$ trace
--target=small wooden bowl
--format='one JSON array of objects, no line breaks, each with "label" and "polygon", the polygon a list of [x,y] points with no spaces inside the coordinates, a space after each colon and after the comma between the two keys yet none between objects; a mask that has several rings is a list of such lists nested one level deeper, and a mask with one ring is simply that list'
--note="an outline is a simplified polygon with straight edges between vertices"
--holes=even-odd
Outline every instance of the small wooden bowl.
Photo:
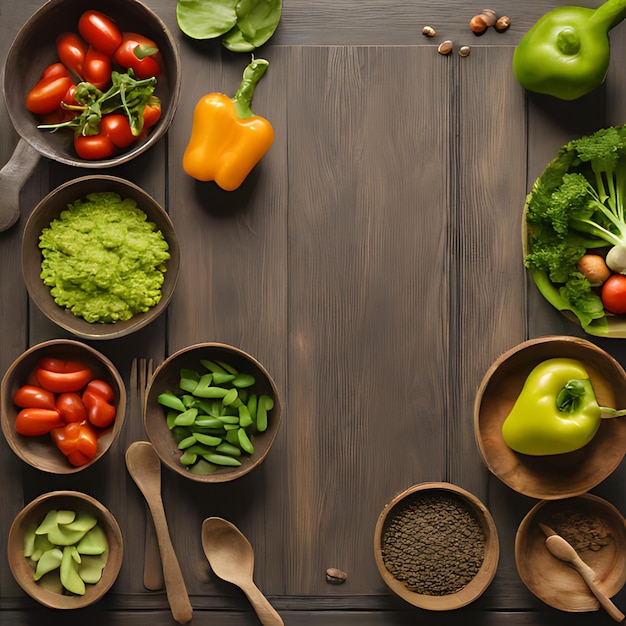
[{"label": "small wooden bowl", "polygon": [[[249,354],[236,347],[216,342],[209,342],[191,345],[180,350],[169,356],[155,371],[147,389],[144,411],[144,423],[149,438],[158,456],[166,467],[184,477],[203,483],[216,483],[234,480],[250,472],[261,464],[271,449],[279,429],[282,416],[282,408],[277,388],[271,376],[262,364]],[[158,403],[157,399],[160,394],[167,391],[180,395],[179,382],[181,369],[201,370],[200,359],[225,362],[241,372],[253,375],[256,380],[255,385],[249,389],[258,395],[265,394],[274,399],[274,407],[268,415],[268,425],[266,431],[255,434],[252,440],[254,455],[243,454],[239,459],[242,464],[238,467],[219,467],[214,473],[203,475],[191,473],[180,461],[182,452],[178,447],[166,422],[167,409]]]},{"label": "small wooden bowl", "polygon": [[596,573],[595,585],[608,597],[614,596],[623,586],[626,581],[626,523],[620,512],[612,504],[592,494],[584,494],[576,497],[560,500],[538,502],[523,519],[518,529],[515,542],[515,560],[520,577],[529,590],[541,600],[552,607],[563,611],[574,612],[594,611],[599,609],[599,603],[576,570],[549,553],[545,543],[546,538],[539,526],[539,522],[547,525],[573,545],[580,556]]},{"label": "small wooden bowl", "polygon": [[530,456],[517,453],[508,447],[501,434],[502,425],[510,412],[531,370],[542,361],[556,357],[565,357],[579,360],[586,366],[600,406],[626,408],[626,374],[618,362],[606,352],[585,339],[566,336],[546,336],[522,343],[502,355],[487,371],[478,390],[474,407],[474,428],[477,445],[489,470],[509,487],[522,494],[539,499],[555,499],[572,497],[587,492],[611,474],[623,459],[626,449],[626,420],[620,418],[603,420],[599,430],[591,442],[579,450],[565,454],[542,456]]},{"label": "small wooden bowl", "polygon": [[[78,609],[94,604],[104,596],[117,579],[123,559],[123,540],[121,530],[114,516],[99,502],[89,495],[73,491],[56,491],[41,495],[26,506],[15,518],[9,531],[7,549],[7,557],[11,571],[17,583],[31,597],[44,606],[55,609]],[[86,593],[82,596],[57,593],[41,586],[33,577],[34,572],[24,554],[24,539],[26,534],[39,525],[49,511],[61,509],[90,513],[96,517],[99,525],[106,534],[108,549],[107,561],[101,579],[98,583],[86,585]]]},{"label": "small wooden bowl", "polygon": [[[91,175],[72,180],[58,187],[39,202],[27,220],[22,239],[21,260],[23,277],[30,297],[45,316],[62,328],[81,338],[91,340],[116,339],[130,334],[150,324],[167,308],[177,284],[180,267],[180,251],[175,231],[168,214],[150,195],[133,183],[117,177],[104,175]],[[130,319],[113,323],[90,323],[55,302],[49,288],[40,277],[42,257],[38,244],[41,233],[72,202],[96,192],[115,192],[125,199],[133,199],[151,222],[160,230],[168,244],[171,257],[168,261],[163,283],[161,300],[147,312],[137,314]]]},{"label": "small wooden bowl", "polygon": [[[6,59],[3,88],[8,114],[18,134],[41,155],[65,164],[85,168],[103,168],[116,166],[129,161],[154,145],[165,133],[171,124],[178,103],[182,73],[180,55],[176,42],[164,22],[149,8],[137,0],[93,0],[87,4],[82,0],[49,0],[30,17],[20,30],[12,44]],[[115,20],[120,30],[138,33],[155,41],[164,60],[165,70],[158,78],[155,93],[161,100],[162,116],[145,138],[135,143],[126,151],[111,158],[94,161],[81,159],[74,151],[72,130],[62,129],[54,133],[37,128],[38,119],[25,108],[24,102],[27,94],[38,81],[44,69],[49,65],[58,61],[55,42],[60,34],[67,31],[78,32],[77,25],[80,15],[87,9],[98,10]]]},{"label": "small wooden bowl", "polygon": [[[376,525],[374,537],[374,554],[379,573],[388,587],[398,596],[413,606],[434,611],[446,611],[460,608],[469,604],[481,596],[488,587],[495,576],[499,559],[499,544],[497,530],[491,515],[484,505],[474,495],[455,485],[442,482],[430,482],[413,486],[396,496],[382,511]],[[457,591],[441,595],[430,595],[413,591],[408,586],[393,575],[385,563],[384,550],[385,535],[391,525],[396,523],[405,506],[431,498],[441,499],[444,503],[451,502],[455,508],[459,507],[473,518],[481,529],[484,542],[484,554],[479,569],[468,583]],[[460,563],[464,557],[460,552],[457,558],[455,552],[456,548],[446,546],[445,542],[451,539],[447,537],[443,538],[432,533],[432,528],[428,538],[433,545],[445,550],[448,556]]]},{"label": "small wooden bowl", "polygon": [[[4,375],[0,388],[0,403],[2,431],[7,442],[18,457],[36,469],[54,474],[70,474],[79,472],[92,465],[105,455],[107,451],[120,434],[125,419],[126,403],[126,389],[121,375],[109,359],[88,345],[72,340],[55,339],[44,342],[30,348],[11,364]],[[15,431],[15,419],[20,409],[13,404],[13,397],[17,390],[26,383],[30,373],[34,370],[39,360],[44,356],[81,361],[91,369],[95,377],[104,380],[110,384],[114,391],[117,399],[117,413],[113,425],[103,430],[99,439],[98,452],[87,464],[75,468],[57,448],[49,435],[35,436],[22,436]]]}]

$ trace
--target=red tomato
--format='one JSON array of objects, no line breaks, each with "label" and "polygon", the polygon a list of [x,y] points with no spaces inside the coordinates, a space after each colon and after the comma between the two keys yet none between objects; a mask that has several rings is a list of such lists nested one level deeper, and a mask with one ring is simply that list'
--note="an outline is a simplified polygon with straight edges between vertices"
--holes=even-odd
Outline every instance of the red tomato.
[{"label": "red tomato", "polygon": [[49,65],[43,72],[40,78],[50,78],[62,76],[70,76],[68,70],[64,64],[59,62]]},{"label": "red tomato", "polygon": [[111,425],[115,419],[116,415],[116,407],[110,403],[97,393],[93,391],[86,390],[82,396],[83,403],[87,409],[88,421],[94,426],[100,428],[105,428]]},{"label": "red tomato", "polygon": [[103,134],[89,136],[79,136],[74,139],[74,147],[79,157],[88,160],[95,160],[104,159],[110,157],[115,150],[115,146],[109,137]]},{"label": "red tomato", "polygon": [[62,100],[62,105],[73,106],[78,106],[79,104],[75,98],[76,85],[72,84],[66,93],[66,94]]},{"label": "red tomato", "polygon": [[113,403],[115,399],[115,393],[113,389],[110,384],[103,380],[99,379],[92,379],[88,384],[85,390],[94,393],[102,398],[109,403]]},{"label": "red tomato", "polygon": [[78,24],[78,29],[81,36],[92,46],[98,50],[110,56],[115,52],[122,42],[122,35],[120,31],[113,20],[101,12],[94,10],[87,10],[80,16]]},{"label": "red tomato", "polygon": [[157,123],[161,116],[161,104],[158,98],[154,97],[151,97],[147,105],[145,106],[143,115],[145,128],[150,128]]},{"label": "red tomato", "polygon": [[55,397],[52,392],[35,385],[26,384],[19,388],[13,396],[13,401],[15,405],[21,408],[43,408],[53,410],[55,409]]},{"label": "red tomato", "polygon": [[68,459],[71,464],[75,466],[83,465],[96,455],[98,448],[98,440],[97,435],[88,423],[71,422],[62,427],[57,427],[51,431],[51,437],[59,449]]},{"label": "red tomato", "polygon": [[104,53],[91,46],[90,46],[86,52],[83,71],[83,77],[85,81],[90,83],[99,89],[104,89],[110,83],[112,70],[110,57]]},{"label": "red tomato", "polygon": [[74,392],[60,393],[56,399],[56,408],[65,422],[79,422],[87,420],[87,411],[80,395]]},{"label": "red tomato", "polygon": [[122,114],[110,114],[102,117],[100,124],[100,133],[109,137],[115,146],[119,148],[123,148],[127,147],[136,141],[137,137],[133,134],[130,125],[126,116]]},{"label": "red tomato", "polygon": [[612,274],[605,282],[602,287],[601,296],[604,308],[608,311],[615,314],[622,314],[626,313],[626,276],[621,274]]},{"label": "red tomato", "polygon": [[37,368],[44,369],[54,372],[63,373],[76,372],[88,369],[86,365],[81,361],[69,359],[69,360],[52,357],[43,357],[38,361]]},{"label": "red tomato", "polygon": [[112,59],[119,65],[128,69],[132,69],[136,77],[140,79],[145,79],[153,77],[158,77],[161,71],[162,63],[162,58],[155,42],[148,38],[136,33],[128,32],[124,32],[122,42],[114,54]]},{"label": "red tomato", "polygon": [[82,79],[83,73],[83,68],[88,45],[76,34],[71,32],[64,32],[56,39],[56,46],[57,54],[60,60],[68,69]]},{"label": "red tomato", "polygon": [[43,388],[56,393],[75,392],[81,390],[93,377],[92,372],[87,368],[78,371],[62,372],[57,372],[39,368],[37,371],[37,379],[39,383]]},{"label": "red tomato", "polygon": [[24,408],[17,414],[15,425],[16,430],[19,434],[27,436],[37,436],[47,434],[53,429],[65,425],[58,411],[44,408]]},{"label": "red tomato", "polygon": [[41,79],[31,90],[27,96],[26,101],[26,108],[33,113],[40,115],[44,115],[52,113],[59,108],[61,102],[67,91],[72,84],[72,79],[68,76],[52,76],[54,77]]}]

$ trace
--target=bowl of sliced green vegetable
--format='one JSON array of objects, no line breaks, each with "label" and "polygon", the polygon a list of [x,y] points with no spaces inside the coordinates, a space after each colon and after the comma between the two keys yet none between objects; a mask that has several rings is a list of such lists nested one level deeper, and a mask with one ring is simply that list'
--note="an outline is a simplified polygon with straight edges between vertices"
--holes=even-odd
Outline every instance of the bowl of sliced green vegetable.
[{"label": "bowl of sliced green vegetable", "polygon": [[626,126],[600,128],[592,134],[577,138],[564,145],[535,182],[526,200],[523,222],[524,263],[539,291],[548,302],[591,336],[626,338],[626,206],[623,191],[626,187]]},{"label": "bowl of sliced green vegetable", "polygon": [[281,421],[282,409],[278,391],[272,377],[262,364],[245,351],[230,345],[214,342],[207,342],[186,347],[169,356],[155,371],[147,389],[144,411],[144,423],[149,438],[164,465],[178,474],[199,482],[210,483],[230,481],[245,475],[261,464],[268,454],[276,438]]},{"label": "bowl of sliced green vegetable", "polygon": [[7,556],[11,572],[19,586],[30,596],[44,606],[55,609],[78,609],[94,604],[106,594],[117,579],[123,559],[123,537],[116,519],[106,507],[90,495],[74,491],[54,491],[39,496],[24,507],[16,516],[9,530],[7,549]]},{"label": "bowl of sliced green vegetable", "polygon": [[177,237],[169,216],[156,200],[135,184],[117,177],[104,175],[91,175],[69,181],[48,194],[35,208],[27,220],[22,239],[22,272],[29,295],[38,308],[52,321],[62,328],[84,339],[97,340],[119,338],[143,328],[159,316],[169,304],[178,279],[180,255]]}]

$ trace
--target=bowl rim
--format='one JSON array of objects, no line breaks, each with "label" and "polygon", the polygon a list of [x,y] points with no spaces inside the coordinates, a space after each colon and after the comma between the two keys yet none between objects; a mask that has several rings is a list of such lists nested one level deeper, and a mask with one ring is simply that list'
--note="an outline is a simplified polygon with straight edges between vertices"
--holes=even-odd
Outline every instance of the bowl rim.
[{"label": "bowl rim", "polygon": [[[499,368],[505,365],[518,355],[549,344],[561,344],[569,348],[576,347],[582,348],[599,357],[606,360],[607,364],[626,381],[626,372],[615,358],[607,352],[587,339],[580,337],[564,335],[546,335],[540,337],[529,339],[512,347],[495,359],[485,373],[478,387],[474,402],[473,417],[475,441],[482,459],[489,471],[503,483],[520,494],[538,499],[555,500],[578,496],[588,491],[596,486],[611,474],[620,464],[626,454],[626,449],[620,454],[614,454],[602,472],[595,472],[575,488],[570,486],[569,491],[557,492],[546,487],[542,488],[530,486],[519,487],[519,472],[509,472],[505,474],[498,470],[497,464],[484,443],[481,430],[481,413],[485,393]],[[623,426],[626,430],[626,421]]]},{"label": "bowl rim", "polygon": [[[91,495],[74,490],[57,490],[41,494],[25,505],[15,516],[10,526],[7,538],[7,558],[11,572],[16,582],[25,593],[44,606],[55,609],[77,609],[86,607],[100,600],[114,584],[119,574],[123,560],[124,544],[122,531],[115,517],[107,507]],[[102,580],[91,587],[84,596],[62,595],[41,587],[35,582],[19,576],[18,572],[26,573],[26,557],[18,554],[18,550],[11,550],[10,546],[21,539],[23,534],[22,524],[28,515],[48,503],[58,499],[83,501],[95,511],[99,521],[106,524],[108,537],[114,540],[114,549],[110,549],[105,568],[109,568]]]},{"label": "bowl rim", "polygon": [[[479,498],[460,486],[447,482],[423,482],[414,485],[397,494],[382,510],[376,523],[374,535],[374,556],[379,573],[387,586],[398,596],[413,606],[434,611],[444,611],[462,608],[479,598],[489,586],[495,576],[499,562],[500,548],[497,528],[491,513]],[[384,526],[389,515],[399,503],[419,492],[439,492],[447,493],[469,505],[474,515],[481,523],[485,537],[484,559],[479,571],[465,587],[454,593],[438,596],[422,594],[411,591],[403,584],[395,579],[385,566],[382,557],[382,537]]]},{"label": "bowl rim", "polygon": [[[74,339],[50,339],[30,347],[19,355],[8,367],[0,382],[0,390],[2,397],[2,403],[10,401],[6,396],[9,391],[7,387],[11,377],[24,360],[30,357],[39,351],[52,351],[57,347],[69,346],[77,351],[84,350],[92,357],[102,363],[103,367],[108,371],[119,389],[119,395],[115,422],[111,430],[111,436],[103,449],[99,449],[96,455],[85,464],[77,467],[72,466],[69,462],[56,468],[41,465],[32,455],[26,454],[16,440],[13,425],[9,423],[9,417],[3,409],[0,418],[0,426],[5,440],[17,457],[27,464],[36,469],[50,474],[61,475],[75,474],[88,468],[96,463],[103,457],[119,436],[125,422],[127,397],[126,388],[122,376],[113,362],[106,356],[93,347]],[[50,441],[51,446],[55,445]]]},{"label": "bowl rim", "polygon": [[[191,344],[183,347],[170,354],[154,371],[147,385],[144,405],[142,409],[143,421],[148,439],[152,444],[163,465],[172,471],[188,479],[205,484],[228,482],[244,476],[262,464],[272,448],[278,434],[282,420],[283,407],[278,388],[273,377],[262,363],[255,357],[245,350],[234,345],[218,341],[208,341]],[[250,462],[238,467],[229,467],[210,475],[198,475],[187,471],[183,465],[164,458],[158,441],[154,441],[152,429],[149,424],[148,405],[152,389],[160,375],[176,360],[195,351],[212,349],[215,348],[233,352],[256,367],[265,378],[272,391],[274,403],[272,411],[272,429],[262,434],[268,436],[263,450],[256,450]]]},{"label": "bowl rim", "polygon": [[[154,21],[155,28],[167,41],[172,53],[171,61],[174,66],[173,76],[168,76],[170,96],[169,106],[145,141],[131,149],[111,158],[94,161],[78,158],[68,158],[63,155],[55,154],[55,150],[39,145],[23,132],[16,113],[9,104],[7,79],[3,78],[2,90],[9,119],[18,135],[34,150],[42,156],[66,165],[83,168],[98,169],[113,167],[123,164],[142,154],[160,140],[170,127],[179,103],[182,80],[182,63],[178,44],[166,23],[153,10],[140,0],[122,0],[136,8]],[[20,56],[20,49],[24,44],[23,40],[32,28],[43,22],[49,13],[69,0],[47,0],[42,6],[35,10],[22,26],[11,43],[4,64],[6,77],[6,67],[13,62],[17,63]],[[85,6],[85,10],[94,7]],[[98,5],[98,11],[103,9]]]},{"label": "bowl rim", "polygon": [[[24,282],[29,295],[37,307],[50,321],[79,338],[90,340],[102,340],[115,339],[129,335],[147,326],[163,313],[169,305],[179,279],[181,259],[180,246],[172,219],[162,205],[150,194],[138,185],[126,179],[114,175],[93,173],[69,180],[59,185],[40,200],[28,216],[22,235],[21,250],[21,263]],[[119,189],[121,196],[124,190],[141,197],[154,207],[159,216],[171,231],[172,236],[166,239],[169,246],[170,257],[166,277],[168,289],[157,304],[146,312],[137,314],[129,320],[107,324],[90,323],[57,304],[50,293],[49,289],[36,289],[26,272],[26,266],[30,265],[32,248],[26,246],[27,240],[37,241],[41,230],[35,227],[40,212],[50,204],[54,197],[74,188],[80,189],[98,183]],[[77,200],[88,192],[75,194]],[[59,214],[65,207],[58,206]],[[146,213],[145,208],[140,209]]]}]

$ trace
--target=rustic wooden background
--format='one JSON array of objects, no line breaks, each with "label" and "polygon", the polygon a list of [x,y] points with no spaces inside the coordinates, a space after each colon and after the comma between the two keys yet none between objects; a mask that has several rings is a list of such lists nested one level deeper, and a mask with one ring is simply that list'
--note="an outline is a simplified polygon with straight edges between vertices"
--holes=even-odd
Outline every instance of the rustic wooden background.
[{"label": "rustic wooden background", "polygon": [[[614,61],[605,87],[572,104],[526,94],[509,69],[513,50],[523,33],[558,2],[501,0],[490,7],[512,19],[510,31],[476,37],[468,30],[469,19],[484,7],[457,0],[403,2],[363,0],[286,0],[280,27],[262,53],[271,64],[254,97],[254,111],[270,119],[277,133],[274,146],[240,189],[230,194],[188,178],[180,167],[195,102],[207,91],[235,92],[247,57],[225,51],[216,42],[192,43],[177,30],[174,0],[146,1],[169,26],[179,43],[184,66],[180,105],[167,138],[130,164],[108,171],[138,183],[168,208],[182,245],[181,278],[168,314],[132,337],[93,345],[112,358],[127,380],[133,355],[159,361],[176,349],[200,341],[216,340],[234,344],[254,354],[272,372],[284,400],[283,426],[270,456],[256,472],[231,484],[201,487],[163,470],[164,503],[173,538],[195,611],[192,624],[258,624],[241,592],[213,577],[201,551],[199,530],[203,518],[217,514],[237,523],[256,549],[255,579],[288,624],[479,624],[484,625],[609,624],[605,614],[563,614],[542,604],[523,586],[514,567],[513,546],[516,527],[535,501],[511,491],[488,473],[475,446],[472,421],[474,394],[486,369],[503,352],[527,338],[547,334],[581,334],[578,328],[549,307],[527,282],[521,259],[520,224],[525,191],[564,141],[608,123],[623,123],[625,80],[619,58],[626,49],[624,26],[613,31]],[[5,477],[0,493],[0,622],[20,626],[37,622],[160,625],[173,623],[164,594],[142,588],[144,504],[123,463],[127,444],[145,436],[139,414],[133,414],[108,457],[93,468],[72,477],[51,477],[24,465],[0,441],[0,470]],[[500,534],[501,560],[495,580],[483,597],[465,609],[443,615],[414,609],[389,594],[376,569],[372,549],[374,525],[385,503],[405,487],[424,481],[449,481],[472,491],[492,510]],[[41,609],[18,589],[6,565],[5,538],[15,513],[38,493],[61,488],[84,490],[103,501],[119,519],[127,546],[121,576],[109,596],[95,607],[68,616]],[[21,228],[28,213],[50,189],[85,172],[42,160],[21,195],[22,220],[0,236],[0,374],[27,346],[65,334],[34,309],[23,286],[19,265]],[[18,29],[43,2],[0,0],[0,52],[4,58]],[[625,467],[593,490],[626,512]],[[18,139],[0,103],[0,164],[8,160]],[[348,573],[346,585],[328,586],[323,572],[332,565]],[[621,340],[593,340],[626,364]],[[446,58],[436,52],[438,42],[453,39],[456,50]],[[432,25],[439,33],[432,41],[421,34],[423,25]],[[466,59],[455,52],[462,43],[472,47]],[[626,594],[614,599],[625,610]]]}]

